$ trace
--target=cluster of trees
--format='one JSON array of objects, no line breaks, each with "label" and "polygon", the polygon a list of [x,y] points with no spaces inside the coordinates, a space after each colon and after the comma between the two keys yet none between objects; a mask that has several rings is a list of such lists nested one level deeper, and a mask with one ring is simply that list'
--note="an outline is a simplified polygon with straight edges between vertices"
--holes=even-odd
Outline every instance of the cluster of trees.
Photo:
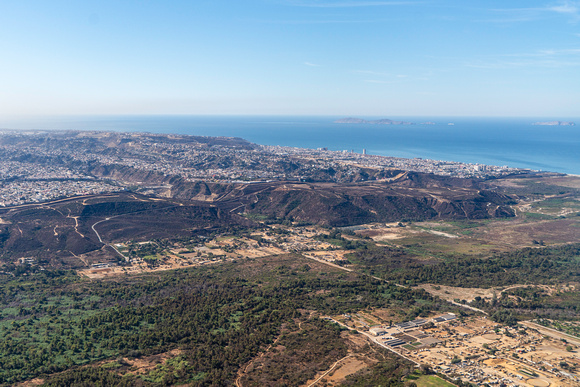
[{"label": "cluster of trees", "polygon": [[518,321],[518,320],[512,311],[509,311],[505,309],[501,309],[496,310],[491,316],[491,317],[495,322],[506,325],[512,326],[516,326]]},{"label": "cluster of trees", "polygon": [[275,385],[282,380],[284,385],[296,386],[303,385],[315,376],[318,370],[328,369],[337,360],[347,355],[347,348],[340,335],[342,329],[337,325],[316,318],[299,324],[289,323],[285,326],[276,342],[266,355],[254,361],[253,365],[253,371],[245,374],[240,381],[243,386],[260,386]]},{"label": "cluster of trees", "polygon": [[395,357],[392,352],[379,347],[376,351],[382,356],[383,360],[371,367],[362,370],[348,377],[343,385],[349,387],[368,387],[379,386],[400,387],[409,386],[410,383],[404,380],[406,376],[414,372],[415,368],[413,364],[407,361],[404,361]]},{"label": "cluster of trees", "polygon": [[489,301],[477,296],[471,305],[481,308],[492,310],[503,310],[508,311],[512,315],[517,315],[527,318],[550,318],[564,320],[577,320],[580,315],[580,295],[575,291],[563,291],[550,294],[542,289],[534,287],[528,288],[520,288],[510,289],[501,293],[500,297],[494,297]]},{"label": "cluster of trees", "polygon": [[[580,244],[572,244],[555,247],[525,248],[511,252],[501,253],[485,258],[462,256],[449,256],[437,261],[432,260],[426,261],[402,249],[386,247],[373,247],[363,250],[358,250],[348,257],[350,261],[371,274],[390,280],[406,284],[431,283],[459,287],[488,287],[507,286],[515,284],[556,284],[579,281]],[[495,321],[513,326],[520,318],[533,318],[578,319],[580,311],[580,297],[576,292],[564,291],[551,295],[538,288],[517,288],[504,292],[498,297],[488,300],[477,297],[470,305],[488,310]]]},{"label": "cluster of trees", "polygon": [[580,273],[578,269],[578,263],[580,259],[580,243],[555,247],[537,248],[525,248],[513,252],[501,253],[486,258],[462,257],[452,256],[438,262],[421,260],[417,257],[402,250],[386,247],[380,247],[356,251],[350,260],[373,274],[386,279],[408,284],[425,283],[431,283],[462,287],[481,287],[504,286],[515,284],[553,284],[580,280]]},{"label": "cluster of trees", "polygon": [[131,257],[138,257],[143,258],[147,256],[154,256],[163,252],[166,246],[164,246],[156,242],[141,244],[135,243],[130,243],[128,246],[128,255]]},{"label": "cluster of trees", "polygon": [[[423,291],[405,289],[366,277],[299,269],[305,264],[294,256],[289,270],[278,270],[280,264],[267,266],[242,279],[239,264],[227,263],[213,267],[199,268],[127,277],[115,280],[91,282],[65,272],[53,277],[45,273],[19,277],[3,277],[0,281],[0,333],[4,339],[0,343],[0,384],[9,384],[44,375],[49,385],[70,385],[82,380],[89,380],[91,385],[132,385],[149,382],[148,376],[120,375],[119,371],[96,367],[78,367],[108,358],[148,356],[179,348],[182,352],[180,365],[167,365],[155,375],[155,383],[165,385],[184,383],[199,385],[219,385],[231,383],[240,368],[278,337],[284,324],[304,318],[298,310],[317,310],[321,313],[347,313],[373,307],[397,306],[413,313],[420,313],[423,307],[446,308]],[[289,334],[280,341],[286,346],[289,362],[316,364],[310,370],[314,372],[343,356],[344,348],[337,340],[337,330],[324,321],[310,321],[299,335]],[[274,379],[303,378],[308,374],[298,376],[295,367],[275,367]],[[315,344],[315,358],[299,348],[307,343]]]}]

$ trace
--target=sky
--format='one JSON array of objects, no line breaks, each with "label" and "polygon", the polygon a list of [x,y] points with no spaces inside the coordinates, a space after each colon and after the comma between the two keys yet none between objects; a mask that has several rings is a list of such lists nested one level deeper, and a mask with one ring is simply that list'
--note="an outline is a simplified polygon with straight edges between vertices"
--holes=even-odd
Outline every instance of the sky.
[{"label": "sky", "polygon": [[580,1],[460,0],[392,1],[340,0],[101,0],[97,1],[31,0],[0,0],[0,116],[165,114],[252,115],[457,116],[580,117]]}]

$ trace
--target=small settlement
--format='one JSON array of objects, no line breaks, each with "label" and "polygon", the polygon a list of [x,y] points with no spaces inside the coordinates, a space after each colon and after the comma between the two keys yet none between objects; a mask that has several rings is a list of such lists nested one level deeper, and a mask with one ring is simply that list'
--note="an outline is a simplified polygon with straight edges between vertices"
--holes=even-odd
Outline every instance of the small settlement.
[{"label": "small settlement", "polygon": [[507,327],[496,323],[483,316],[462,317],[451,313],[394,324],[369,325],[380,320],[375,314],[367,312],[354,315],[348,314],[327,318],[337,323],[367,336],[374,342],[408,359],[418,365],[428,365],[436,372],[454,378],[458,378],[477,385],[546,387],[551,386],[580,386],[580,358],[577,347],[560,339],[549,337],[527,326]]}]

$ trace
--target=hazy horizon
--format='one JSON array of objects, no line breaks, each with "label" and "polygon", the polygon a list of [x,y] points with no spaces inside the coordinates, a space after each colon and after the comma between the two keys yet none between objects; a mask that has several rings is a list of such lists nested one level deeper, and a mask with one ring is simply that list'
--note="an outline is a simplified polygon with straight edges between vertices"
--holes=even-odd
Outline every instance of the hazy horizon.
[{"label": "hazy horizon", "polygon": [[438,119],[445,120],[450,119],[483,120],[530,120],[530,123],[541,121],[569,121],[579,124],[580,118],[580,113],[576,116],[511,116],[507,115],[503,116],[465,115],[433,115],[411,114],[407,115],[369,114],[271,114],[200,114],[193,114],[189,113],[173,114],[146,113],[142,114],[39,114],[17,115],[4,115],[0,114],[0,124],[12,122],[16,123],[20,122],[22,123],[33,122],[39,120],[74,120],[85,121],[107,119],[138,119],[149,118],[153,119],[158,118],[185,118],[189,117],[194,118],[249,118],[253,117],[260,118],[312,118],[335,120],[345,118],[376,119],[411,120],[413,119],[420,120],[427,120]]}]

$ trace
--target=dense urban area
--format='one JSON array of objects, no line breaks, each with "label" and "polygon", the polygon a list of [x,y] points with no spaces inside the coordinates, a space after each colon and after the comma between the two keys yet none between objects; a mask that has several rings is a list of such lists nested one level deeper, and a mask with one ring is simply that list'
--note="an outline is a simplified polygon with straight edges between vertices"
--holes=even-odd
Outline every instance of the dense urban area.
[{"label": "dense urban area", "polygon": [[44,201],[62,197],[120,191],[138,182],[129,182],[110,176],[104,178],[90,171],[97,165],[104,167],[110,166],[131,168],[143,172],[179,177],[187,181],[231,182],[246,181],[289,180],[303,181],[320,179],[342,181],[371,179],[380,181],[380,176],[361,175],[360,171],[366,169],[377,171],[384,169],[395,169],[457,177],[496,177],[527,172],[521,169],[507,167],[421,159],[409,159],[368,155],[345,151],[329,151],[325,149],[308,149],[252,144],[240,139],[171,136],[137,133],[9,131],[3,129],[0,133],[0,206],[9,206]]}]

